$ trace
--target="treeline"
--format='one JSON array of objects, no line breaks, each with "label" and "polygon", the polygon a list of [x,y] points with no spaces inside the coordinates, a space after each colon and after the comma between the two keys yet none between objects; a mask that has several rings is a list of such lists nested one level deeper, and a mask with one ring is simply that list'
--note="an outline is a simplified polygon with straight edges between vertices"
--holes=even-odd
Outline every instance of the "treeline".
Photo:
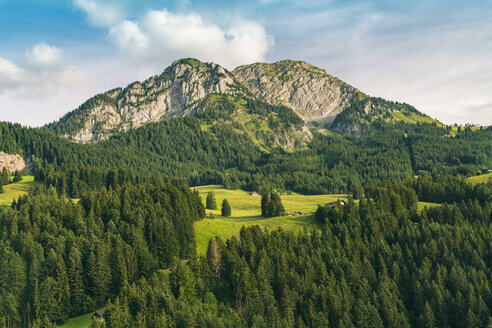
[{"label": "treeline", "polygon": [[[233,237],[225,242],[218,238],[210,240],[207,255],[197,261],[181,262],[172,270],[168,280],[154,277],[154,281],[143,280],[135,286],[129,287],[113,302],[106,307],[106,327],[158,327],[162,326],[191,327],[475,327],[489,327],[492,323],[491,265],[492,261],[492,203],[488,200],[481,204],[478,200],[463,198],[454,203],[417,212],[415,192],[410,183],[375,187],[369,191],[373,197],[361,199],[358,205],[351,199],[347,205],[332,209],[319,208],[316,216],[323,222],[320,231],[316,229],[295,233],[280,230],[271,232],[261,231],[258,227],[242,228],[239,238]],[[486,185],[490,193],[492,183]],[[234,309],[230,313],[224,307]]]},{"label": "treeline", "polygon": [[121,290],[144,277],[149,277],[158,270],[170,267],[176,259],[187,259],[195,256],[195,244],[193,222],[204,217],[205,212],[198,193],[190,191],[187,185],[176,182],[165,184],[156,180],[153,184],[144,183],[136,185],[125,183],[85,193],[77,204],[52,189],[39,188],[31,195],[20,198],[9,207],[0,208],[0,327],[26,327],[31,323],[47,318],[50,322],[63,323],[68,318],[96,310],[120,294]]},{"label": "treeline", "polygon": [[0,150],[12,153],[21,153],[30,163],[31,172],[39,180],[56,187],[59,193],[67,193],[70,197],[79,198],[82,191],[105,185],[110,171],[136,177],[161,176],[166,182],[176,177],[185,179],[189,185],[222,184],[231,189],[238,188],[253,191],[266,191],[270,190],[293,191],[310,194],[357,192],[363,194],[362,187],[381,180],[403,180],[435,171],[442,175],[476,175],[492,167],[492,128],[476,131],[468,129],[454,137],[446,136],[448,130],[431,124],[415,124],[374,122],[371,126],[371,132],[365,138],[353,138],[336,135],[325,136],[317,133],[307,149],[289,153],[279,148],[264,152],[246,135],[238,132],[229,124],[216,124],[202,130],[204,119],[186,117],[144,126],[96,144],[82,145],[74,144],[56,136],[46,129],[28,129],[15,124],[0,123]]}]

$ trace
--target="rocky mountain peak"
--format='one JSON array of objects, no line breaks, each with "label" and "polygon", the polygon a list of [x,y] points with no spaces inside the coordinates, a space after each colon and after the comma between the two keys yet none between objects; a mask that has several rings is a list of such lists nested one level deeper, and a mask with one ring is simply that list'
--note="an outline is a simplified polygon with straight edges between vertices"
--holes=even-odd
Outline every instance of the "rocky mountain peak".
[{"label": "rocky mountain peak", "polygon": [[[342,133],[361,134],[362,128],[376,119],[392,120],[396,117],[392,113],[404,110],[407,114],[413,112],[421,116],[413,107],[370,97],[328,73],[327,71],[302,61],[284,60],[273,63],[258,63],[240,66],[231,72],[218,64],[202,62],[196,59],[188,58],[175,61],[160,74],[141,82],[134,82],[123,89],[117,88],[91,98],[76,110],[66,115],[58,122],[49,125],[56,133],[73,141],[83,143],[103,140],[119,132],[139,127],[147,123],[190,115],[212,108],[223,108],[219,103],[230,96],[238,110],[241,102],[258,101],[275,106],[286,107],[303,120],[305,134],[311,135],[305,124],[310,127],[325,127],[329,124],[330,128]],[[227,97],[209,97],[214,95],[223,95]]]},{"label": "rocky mountain peak", "polygon": [[[182,59],[174,62],[160,75],[152,77],[142,82],[134,82],[123,89],[118,88],[97,96],[87,102],[74,112],[68,114],[52,127],[60,134],[76,142],[84,143],[102,140],[120,131],[126,131],[132,128],[137,128],[146,123],[182,116],[191,115],[198,110],[197,102],[210,94],[221,93],[234,95],[243,94],[244,90],[231,73],[219,65],[211,63],[204,63],[194,59]],[[63,125],[68,125],[73,129],[74,123],[69,121],[76,121],[75,127],[76,131],[67,130]]]},{"label": "rocky mountain peak", "polygon": [[302,61],[283,60],[272,64],[258,63],[238,67],[233,72],[234,76],[242,83],[246,85],[256,97],[272,104],[289,106],[306,122],[331,122],[343,110],[358,91],[354,88],[329,74],[324,70]]}]

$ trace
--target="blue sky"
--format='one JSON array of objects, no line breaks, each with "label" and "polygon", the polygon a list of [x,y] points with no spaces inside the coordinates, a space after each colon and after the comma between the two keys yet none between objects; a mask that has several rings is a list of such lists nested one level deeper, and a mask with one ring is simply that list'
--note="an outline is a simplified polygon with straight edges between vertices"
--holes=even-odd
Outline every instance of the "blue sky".
[{"label": "blue sky", "polygon": [[57,119],[97,93],[160,73],[173,60],[184,57],[196,57],[205,61],[213,61],[230,69],[238,65],[261,61],[271,62],[287,58],[307,61],[371,95],[412,104],[425,113],[446,123],[471,123],[492,125],[492,1],[416,0],[412,1],[258,0],[222,1],[188,0],[119,0],[0,0],[0,119],[38,126]]}]

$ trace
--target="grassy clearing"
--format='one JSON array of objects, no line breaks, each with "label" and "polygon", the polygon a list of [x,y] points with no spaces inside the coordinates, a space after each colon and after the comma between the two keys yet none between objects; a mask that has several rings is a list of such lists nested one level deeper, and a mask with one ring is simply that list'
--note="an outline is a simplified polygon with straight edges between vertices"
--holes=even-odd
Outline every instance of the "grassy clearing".
[{"label": "grassy clearing", "polygon": [[421,211],[425,208],[427,208],[439,206],[441,205],[437,203],[425,202],[421,202],[419,201],[417,205],[417,209],[419,213]]},{"label": "grassy clearing", "polygon": [[[271,218],[265,218],[261,217],[261,205],[260,207],[261,196],[251,196],[248,192],[241,190],[226,190],[220,185],[208,185],[209,186],[192,187],[199,191],[204,202],[208,192],[213,191],[217,202],[218,210],[207,210],[207,214],[213,213],[215,215],[214,219],[205,219],[195,223],[195,231],[197,243],[197,250],[199,254],[205,254],[209,239],[214,236],[219,236],[224,239],[238,234],[242,226],[247,226],[258,225],[263,228],[270,229],[281,228],[287,230],[301,230],[305,227],[315,226],[314,215],[302,216],[287,216]],[[347,200],[347,195],[303,195],[295,194],[281,196],[282,202],[287,212],[299,211],[305,213],[314,212],[317,208],[317,206],[340,199]],[[227,199],[232,209],[232,216],[227,218],[220,216],[220,206],[224,198]]]},{"label": "grassy clearing", "polygon": [[0,194],[0,205],[9,205],[16,199],[23,195],[27,194],[30,190],[36,186],[42,183],[34,181],[34,176],[24,176],[20,182],[3,186],[4,192]]},{"label": "grassy clearing", "polygon": [[412,112],[409,115],[402,112],[395,112],[391,114],[395,119],[409,123],[413,124],[420,123],[426,123],[430,124],[435,123],[439,126],[444,126],[441,123],[431,118],[426,116],[422,116]]},{"label": "grassy clearing", "polygon": [[89,328],[91,324],[92,320],[92,315],[94,314],[94,310],[93,312],[88,313],[81,316],[72,318],[67,321],[64,325],[59,326],[59,328]]},{"label": "grassy clearing", "polygon": [[492,172],[490,172],[488,173],[476,176],[473,176],[466,179],[469,182],[475,185],[475,184],[484,183],[488,182],[489,179],[492,179]]}]

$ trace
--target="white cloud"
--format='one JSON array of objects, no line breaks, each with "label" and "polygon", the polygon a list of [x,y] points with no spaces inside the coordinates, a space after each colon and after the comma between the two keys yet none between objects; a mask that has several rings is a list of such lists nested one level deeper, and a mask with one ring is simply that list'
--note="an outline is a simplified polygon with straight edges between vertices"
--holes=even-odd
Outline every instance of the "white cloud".
[{"label": "white cloud", "polygon": [[[230,68],[243,64],[264,60],[265,55],[273,45],[273,38],[268,34],[260,23],[240,18],[234,19],[234,22],[224,27],[212,22],[206,21],[198,13],[191,13],[187,14],[170,12],[166,9],[162,10],[149,10],[137,19],[125,19],[125,11],[130,11],[131,5],[126,1],[115,2],[108,0],[73,0],[75,5],[84,11],[87,15],[89,22],[97,26],[108,28],[109,37],[119,49],[136,60],[137,64],[156,65],[163,66],[173,60],[184,57],[192,57],[205,61],[212,61]],[[188,0],[179,0],[180,7],[187,7]]]},{"label": "white cloud", "polygon": [[66,60],[62,50],[56,47],[43,44],[38,44],[26,52],[24,61],[19,64],[15,64],[7,59],[0,57],[0,87],[1,85],[0,94],[10,89],[27,88],[30,94],[36,93],[41,94],[54,90],[62,86],[77,89],[84,88],[87,84],[87,76],[77,67],[68,63]]},{"label": "white cloud", "polygon": [[175,14],[165,10],[160,11],[150,11],[141,19],[137,21],[124,20],[109,29],[109,37],[121,50],[141,62],[149,62],[161,64],[166,63],[174,59],[185,57],[193,57],[205,61],[212,61],[223,65],[229,68],[242,64],[263,60],[266,54],[273,44],[273,40],[259,23],[243,19],[239,19],[232,25],[227,28],[222,28],[218,25],[204,21],[201,16],[195,13],[189,14]]},{"label": "white cloud", "polygon": [[24,70],[8,60],[0,57],[0,91],[12,87],[16,86],[23,78],[24,74]]},{"label": "white cloud", "polygon": [[140,21],[124,21],[112,27],[109,31],[110,39],[123,51],[142,61],[149,61],[162,63],[174,59],[185,57],[193,57],[205,61],[212,61],[231,68],[241,64],[250,63],[263,60],[266,54],[273,44],[273,40],[259,23],[242,19],[237,20],[235,24],[225,29],[215,24],[204,21],[201,16],[195,13],[189,14],[175,14],[165,10],[160,11],[149,11]]},{"label": "white cloud", "polygon": [[[59,110],[59,106],[66,103],[66,99],[87,91],[89,86],[88,77],[77,67],[68,63],[62,50],[58,48],[44,44],[37,44],[31,49],[25,52],[25,60],[15,63],[0,56],[0,96],[1,112],[0,120],[7,120],[32,124],[37,124],[45,122],[55,108]],[[60,115],[50,117],[54,119]]]},{"label": "white cloud", "polygon": [[30,68],[37,71],[50,70],[56,70],[60,68],[65,64],[65,60],[64,55],[61,49],[41,43],[36,45],[30,50],[26,51],[25,58],[26,56],[26,65]]},{"label": "white cloud", "polygon": [[124,11],[119,2],[114,3],[108,3],[99,1],[91,0],[74,0],[74,4],[81,9],[87,14],[88,19],[93,25],[103,27],[108,27],[113,25],[119,22],[124,19]]}]

